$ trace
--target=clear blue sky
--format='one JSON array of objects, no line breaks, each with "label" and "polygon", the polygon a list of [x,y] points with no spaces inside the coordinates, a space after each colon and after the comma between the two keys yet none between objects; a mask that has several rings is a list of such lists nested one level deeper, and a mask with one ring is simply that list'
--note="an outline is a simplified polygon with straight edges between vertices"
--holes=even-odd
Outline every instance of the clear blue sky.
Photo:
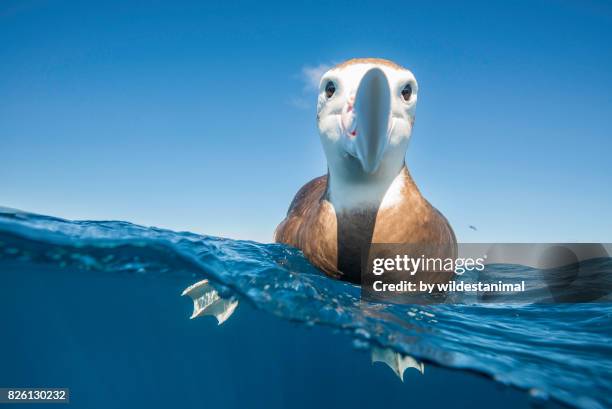
[{"label": "clear blue sky", "polygon": [[114,219],[209,234],[268,241],[300,185],[327,170],[315,125],[315,94],[308,80],[307,70],[356,57],[389,58],[413,70],[420,84],[416,123],[406,161],[424,195],[450,219],[461,241],[612,241],[612,5],[594,1],[435,2],[329,2],[313,4],[246,2],[85,2],[24,0],[0,2],[0,205],[74,219]]}]

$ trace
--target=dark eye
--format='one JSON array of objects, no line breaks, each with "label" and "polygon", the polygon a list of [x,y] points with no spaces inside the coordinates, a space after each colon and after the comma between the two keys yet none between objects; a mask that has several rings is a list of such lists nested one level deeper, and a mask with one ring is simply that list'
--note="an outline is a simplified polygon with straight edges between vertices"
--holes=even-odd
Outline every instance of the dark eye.
[{"label": "dark eye", "polygon": [[409,101],[412,94],[412,88],[410,84],[408,84],[402,89],[401,94],[402,96],[405,101]]},{"label": "dark eye", "polygon": [[327,98],[331,98],[335,92],[336,89],[334,84],[332,81],[328,81],[325,87],[325,93]]}]

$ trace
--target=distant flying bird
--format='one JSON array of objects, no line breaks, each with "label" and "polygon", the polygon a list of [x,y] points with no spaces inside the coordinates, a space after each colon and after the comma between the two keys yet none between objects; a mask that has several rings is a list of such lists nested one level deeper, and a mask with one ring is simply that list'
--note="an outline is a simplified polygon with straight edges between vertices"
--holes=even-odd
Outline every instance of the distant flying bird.
[{"label": "distant flying bird", "polygon": [[469,225],[469,228],[475,231],[477,231],[477,228],[475,226],[471,225]]}]

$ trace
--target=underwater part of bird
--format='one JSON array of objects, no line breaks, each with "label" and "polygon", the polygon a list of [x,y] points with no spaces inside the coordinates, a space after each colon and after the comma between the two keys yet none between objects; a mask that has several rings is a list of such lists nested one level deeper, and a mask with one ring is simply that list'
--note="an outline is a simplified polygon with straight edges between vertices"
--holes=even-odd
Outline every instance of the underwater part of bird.
[{"label": "underwater part of bird", "polygon": [[222,298],[214,288],[210,285],[209,280],[205,279],[198,282],[188,287],[182,292],[182,296],[188,295],[193,301],[193,312],[190,318],[193,319],[201,316],[208,315],[214,316],[217,320],[219,325],[223,324],[235,311],[239,303],[237,299],[233,298]]},{"label": "underwater part of bird", "polygon": [[381,362],[385,364],[399,377],[402,382],[404,382],[404,372],[409,368],[414,368],[422,374],[424,374],[425,366],[423,362],[417,360],[412,356],[401,354],[389,348],[385,348],[373,347],[371,351],[371,359],[372,363]]},{"label": "underwater part of bird", "polygon": [[[330,276],[361,284],[362,260],[369,254],[371,243],[408,243],[426,245],[433,257],[455,257],[457,250],[455,235],[447,219],[423,197],[411,176],[405,162],[405,156],[414,123],[418,91],[417,81],[410,71],[388,60],[367,58],[349,60],[327,71],[321,78],[317,106],[317,124],[328,166],[328,173],[309,182],[298,191],[290,206],[285,219],[280,223],[275,232],[275,241],[299,248],[312,263]],[[442,283],[450,278],[450,274],[435,274],[430,280]]]},{"label": "underwater part of bird", "polygon": [[[193,301],[193,312],[189,319],[194,319],[200,317],[209,315],[215,317],[220,325],[227,321],[234,313],[240,302],[234,297],[225,298],[220,296],[207,279],[204,279],[186,288],[182,293],[183,296],[189,296]],[[402,354],[389,348],[382,348],[373,346],[370,351],[371,360],[372,364],[379,362],[386,364],[399,378],[404,383],[404,372],[409,368],[414,368],[422,374],[424,374],[424,363],[409,355]]]}]

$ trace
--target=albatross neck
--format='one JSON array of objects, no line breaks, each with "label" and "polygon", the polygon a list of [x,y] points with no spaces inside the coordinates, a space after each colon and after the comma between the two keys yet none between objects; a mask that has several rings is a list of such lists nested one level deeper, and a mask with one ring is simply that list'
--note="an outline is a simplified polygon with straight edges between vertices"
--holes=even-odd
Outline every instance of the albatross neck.
[{"label": "albatross neck", "polygon": [[408,173],[405,162],[401,161],[398,165],[384,164],[374,174],[368,174],[355,166],[344,166],[339,169],[328,168],[328,184],[327,197],[337,212],[352,211],[360,211],[385,206],[399,198],[405,177]]}]

